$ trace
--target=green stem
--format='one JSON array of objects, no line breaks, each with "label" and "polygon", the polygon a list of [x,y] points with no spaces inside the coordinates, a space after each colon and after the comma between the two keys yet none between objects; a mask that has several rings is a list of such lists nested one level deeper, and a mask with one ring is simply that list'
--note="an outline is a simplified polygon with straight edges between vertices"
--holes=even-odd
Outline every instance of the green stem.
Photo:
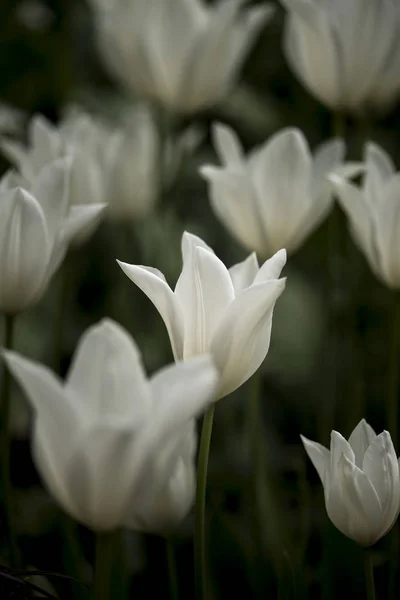
[{"label": "green stem", "polygon": [[112,583],[113,549],[114,532],[98,533],[96,539],[95,562],[94,579],[93,592],[92,596],[93,600],[112,600]]},{"label": "green stem", "polygon": [[390,350],[388,380],[387,401],[386,405],[387,417],[387,427],[390,432],[394,446],[397,448],[398,440],[398,412],[399,390],[400,362],[400,294],[396,293],[394,298],[393,315],[391,323],[390,342]]},{"label": "green stem", "polygon": [[171,538],[166,538],[166,549],[168,572],[169,582],[170,596],[170,600],[178,600],[179,595],[178,590],[179,590],[177,573],[177,569],[175,553],[173,542]]},{"label": "green stem", "polygon": [[[1,426],[1,456],[2,482],[6,525],[8,532],[10,551],[11,565],[16,569],[20,564],[20,560],[15,531],[14,520],[14,511],[13,496],[10,475],[10,446],[11,442],[10,429],[11,397],[10,399],[11,383],[11,377],[8,368],[4,365],[0,391],[1,403],[1,414],[0,418]],[[13,345],[15,325],[15,316],[11,315],[5,315],[5,322],[4,345],[4,349],[12,349]]]},{"label": "green stem", "polygon": [[196,600],[205,600],[208,596],[206,557],[205,515],[207,474],[210,446],[212,431],[215,405],[211,405],[207,410],[204,416],[199,451],[197,471],[197,484],[196,495],[195,518],[195,538],[194,542],[195,558],[195,572]]},{"label": "green stem", "polygon": [[373,567],[372,558],[372,554],[369,549],[363,549],[364,565],[365,576],[366,586],[366,596],[367,600],[376,600]]},{"label": "green stem", "polygon": [[60,373],[62,368],[62,363],[64,339],[64,331],[66,312],[68,303],[68,299],[70,287],[70,273],[69,256],[67,256],[62,266],[60,276],[61,274],[61,279],[59,293],[56,310],[56,317],[54,327],[54,370],[58,373]]}]

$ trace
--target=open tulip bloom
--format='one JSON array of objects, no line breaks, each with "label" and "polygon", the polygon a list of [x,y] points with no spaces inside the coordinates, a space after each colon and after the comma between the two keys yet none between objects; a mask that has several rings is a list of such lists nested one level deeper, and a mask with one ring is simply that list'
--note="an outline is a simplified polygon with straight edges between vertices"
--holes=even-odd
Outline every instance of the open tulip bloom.
[{"label": "open tulip bloom", "polygon": [[208,5],[200,0],[120,0],[108,3],[101,0],[91,0],[96,14],[99,47],[109,67],[130,92],[141,95],[175,112],[191,113],[213,105],[221,100],[228,92],[239,72],[254,37],[273,12],[273,6],[266,5],[243,9],[244,0],[223,0],[213,5]]},{"label": "open tulip bloom", "polygon": [[399,465],[390,435],[386,430],[378,435],[363,419],[356,427],[347,442],[337,431],[332,431],[330,451],[320,444],[302,437],[303,444],[309,457],[316,469],[324,487],[325,501],[328,516],[336,527],[345,535],[364,547],[372,545],[387,533],[396,521],[400,508],[400,494]]},{"label": "open tulip bloom", "polygon": [[43,294],[52,276],[61,264],[71,240],[91,229],[99,214],[89,205],[70,208],[70,190],[71,162],[69,158],[52,161],[44,167],[30,185],[17,174],[10,171],[0,180],[0,311],[9,314],[16,314],[34,305]]},{"label": "open tulip bloom", "polygon": [[195,474],[193,462],[195,447],[194,418],[214,400],[218,381],[218,374],[209,357],[201,357],[165,368],[148,380],[144,372],[138,350],[132,338],[117,324],[105,319],[98,325],[91,327],[82,337],[64,385],[48,368],[12,352],[5,352],[5,359],[12,373],[24,390],[34,409],[33,454],[36,465],[51,494],[72,517],[96,531],[107,531],[122,526],[163,533],[174,527],[185,515],[193,503]]},{"label": "open tulip bloom", "polygon": [[366,147],[365,168],[365,174],[363,185],[359,187],[347,181],[342,177],[335,175],[330,176],[338,201],[348,217],[351,232],[355,242],[365,255],[375,275],[389,287],[396,289],[400,289],[400,257],[399,250],[400,228],[400,172],[396,172],[392,161],[388,154],[376,144],[368,143]]},{"label": "open tulip bloom", "polygon": [[290,253],[296,250],[327,216],[333,205],[333,195],[326,178],[330,173],[338,171],[347,176],[357,174],[360,169],[359,163],[350,163],[343,165],[345,146],[341,139],[333,139],[319,146],[312,155],[303,133],[297,129],[285,129],[272,136],[268,141],[245,156],[239,140],[232,129],[217,123],[213,128],[214,145],[222,166],[203,166],[200,171],[210,185],[210,201],[217,217],[242,244],[262,256],[267,257],[283,247]]},{"label": "open tulip bloom", "polygon": [[334,110],[347,110],[351,112],[360,112],[371,107],[382,111],[395,100],[400,91],[400,40],[399,36],[400,18],[400,7],[398,1],[388,0],[280,0],[288,10],[285,37],[285,49],[288,62],[295,73],[309,91],[325,105]]},{"label": "open tulip bloom", "polygon": [[260,267],[254,252],[245,260],[228,270],[209,247],[198,237],[185,232],[182,239],[183,269],[174,290],[170,288],[161,272],[154,268],[118,262],[124,272],[151,300],[164,320],[170,339],[175,360],[185,360],[194,356],[210,352],[221,375],[218,397],[223,397],[242,385],[261,365],[269,349],[274,305],[285,286],[285,279],[278,279],[286,260],[286,252],[282,249]]}]

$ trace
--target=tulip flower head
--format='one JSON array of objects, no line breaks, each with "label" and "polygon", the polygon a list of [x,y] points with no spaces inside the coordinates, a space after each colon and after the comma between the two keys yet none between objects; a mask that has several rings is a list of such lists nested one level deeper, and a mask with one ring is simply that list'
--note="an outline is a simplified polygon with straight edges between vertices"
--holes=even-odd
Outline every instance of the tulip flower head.
[{"label": "tulip flower head", "polygon": [[326,106],[335,111],[361,112],[369,109],[384,110],[393,103],[400,93],[400,4],[392,0],[320,0],[316,1],[304,0],[280,0],[288,11],[285,35],[285,53],[290,66],[299,79],[310,92]]},{"label": "tulip flower head", "polygon": [[266,5],[243,9],[243,0],[221,1],[213,5],[208,5],[200,0],[117,0],[107,4],[102,0],[92,0],[96,18],[99,48],[109,68],[131,93],[140,95],[177,113],[192,113],[214,105],[226,96],[236,79],[253,40],[257,33],[273,13],[273,6]]},{"label": "tulip flower head", "polygon": [[386,430],[378,435],[363,419],[356,427],[347,442],[337,431],[332,431],[330,451],[319,443],[308,440],[302,436],[302,440],[307,453],[317,471],[324,487],[325,501],[328,516],[336,527],[345,535],[364,547],[371,546],[387,533],[396,521],[400,508],[400,492],[399,465],[390,435]]},{"label": "tulip flower head", "polygon": [[18,174],[11,172],[7,173],[0,182],[0,311],[9,314],[16,314],[33,306],[43,294],[52,276],[60,265],[73,238],[83,233],[92,227],[93,219],[97,219],[97,213],[87,206],[76,207],[71,210],[69,201],[71,172],[71,162],[69,158],[62,158],[51,162],[44,167],[30,185]]},{"label": "tulip flower head", "polygon": [[218,376],[210,358],[203,357],[163,369],[148,380],[144,372],[138,350],[132,338],[117,323],[105,320],[87,331],[82,337],[64,385],[49,369],[12,352],[4,352],[7,365],[25,392],[34,409],[33,454],[36,465],[49,491],[67,513],[95,531],[108,531],[124,525],[138,529],[163,533],[174,527],[190,508],[194,497],[194,468],[193,459],[195,444],[193,419],[215,399]]},{"label": "tulip flower head", "polygon": [[396,172],[392,160],[384,150],[374,143],[368,143],[366,147],[364,184],[360,187],[349,182],[337,175],[330,176],[337,198],[348,218],[351,233],[355,242],[364,254],[375,275],[387,286],[392,289],[400,289],[400,257],[398,249],[398,241],[400,237],[400,172]]},{"label": "tulip flower head", "polygon": [[326,178],[333,171],[344,169],[346,175],[357,173],[360,167],[356,164],[342,165],[345,152],[344,141],[336,139],[323,143],[312,155],[302,131],[295,129],[286,129],[274,135],[262,146],[254,150],[246,157],[239,141],[233,130],[218,123],[213,129],[214,145],[223,167],[203,166],[200,171],[209,184],[209,193],[211,204],[216,215],[235,237],[247,248],[264,257],[270,256],[284,246],[290,254],[294,252],[327,216],[333,205],[332,192]]},{"label": "tulip flower head", "polygon": [[254,252],[245,260],[228,270],[205,242],[196,236],[185,232],[182,238],[183,269],[174,290],[170,288],[161,272],[154,268],[118,262],[124,272],[151,300],[164,320],[170,339],[175,360],[183,360],[210,352],[221,375],[218,397],[223,397],[242,385],[261,365],[269,349],[273,310],[276,301],[285,287],[285,279],[278,279],[286,260],[286,252],[282,249],[260,267]]}]

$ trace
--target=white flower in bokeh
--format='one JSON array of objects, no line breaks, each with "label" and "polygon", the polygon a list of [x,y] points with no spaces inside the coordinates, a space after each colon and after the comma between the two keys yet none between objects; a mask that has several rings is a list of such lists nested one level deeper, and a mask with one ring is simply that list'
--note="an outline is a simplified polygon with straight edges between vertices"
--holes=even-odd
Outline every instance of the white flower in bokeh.
[{"label": "white flower in bokeh", "polygon": [[175,360],[186,360],[194,356],[210,353],[221,374],[221,379],[218,396],[223,397],[242,385],[259,368],[269,350],[273,311],[276,301],[285,287],[285,279],[278,279],[286,260],[286,253],[283,249],[260,267],[254,252],[245,260],[228,270],[209,247],[198,237],[185,232],[182,238],[183,269],[173,292],[161,272],[155,268],[118,262],[124,272],[151,300],[159,312],[167,328]]},{"label": "white flower in bokeh", "polygon": [[348,175],[357,173],[361,167],[355,163],[344,166],[345,145],[341,139],[333,139],[319,146],[312,155],[303,133],[297,129],[285,129],[272,136],[268,141],[245,156],[240,142],[232,129],[217,123],[213,129],[214,145],[221,163],[221,167],[203,166],[200,171],[209,184],[209,197],[215,214],[234,236],[247,248],[265,257],[272,255],[283,247],[290,253],[294,252],[320,224],[331,210],[333,203],[332,189],[326,179],[327,175],[338,170]]},{"label": "white flower in bokeh", "polygon": [[288,62],[299,79],[312,94],[330,109],[340,111],[359,112],[372,108],[383,110],[397,98],[400,92],[400,4],[395,0],[280,0],[288,11],[285,35],[285,49]]},{"label": "white flower in bokeh", "polygon": [[400,492],[399,465],[390,435],[386,430],[378,435],[363,419],[356,427],[347,442],[337,431],[332,431],[330,451],[320,444],[301,437],[308,455],[316,469],[324,487],[325,501],[328,516],[336,527],[344,534],[362,546],[371,546],[388,532],[396,521],[400,508]]},{"label": "white flower in bokeh", "polygon": [[143,369],[138,350],[132,338],[117,323],[106,320],[90,328],[82,337],[64,385],[48,368],[12,352],[5,352],[6,361],[11,371],[24,390],[34,409],[33,454],[36,465],[48,489],[65,511],[80,522],[97,531],[108,531],[124,525],[164,534],[176,525],[190,509],[194,494],[194,432],[193,419],[215,399],[218,376],[210,358],[204,357],[162,369],[148,380]]},{"label": "white flower in bokeh", "polygon": [[100,0],[91,0],[95,12],[99,48],[108,66],[131,93],[138,94],[163,105],[173,112],[191,113],[212,106],[225,97],[237,77],[254,37],[273,12],[272,6],[266,4],[245,9],[243,0],[224,0],[212,5],[207,5],[201,0],[118,0],[108,4]]},{"label": "white flower in bokeh", "polygon": [[400,288],[400,254],[399,250],[400,230],[400,172],[396,172],[391,158],[384,150],[374,143],[367,143],[365,157],[365,177],[361,187],[354,185],[338,175],[332,175],[330,179],[339,202],[348,217],[351,232],[354,240],[366,257],[373,272],[386,286],[396,289]]},{"label": "white flower in bokeh", "polygon": [[60,265],[73,238],[92,227],[94,216],[90,206],[81,206],[78,211],[70,208],[69,198],[71,169],[71,161],[66,158],[56,160],[46,165],[34,179],[28,190],[24,188],[24,181],[22,177],[11,171],[4,176],[0,182],[0,311],[9,314],[16,314],[34,305],[43,294],[52,276]]}]

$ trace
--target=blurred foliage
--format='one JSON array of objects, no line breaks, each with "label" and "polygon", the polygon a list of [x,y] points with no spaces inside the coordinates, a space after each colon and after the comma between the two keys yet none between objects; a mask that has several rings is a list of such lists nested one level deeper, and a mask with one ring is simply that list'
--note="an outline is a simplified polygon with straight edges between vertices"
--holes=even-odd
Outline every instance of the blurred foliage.
[{"label": "blurred foliage", "polygon": [[[299,442],[300,432],[327,445],[329,440],[319,438],[318,413],[330,399],[327,354],[329,343],[327,320],[327,223],[287,263],[288,286],[276,308],[270,352],[262,368],[264,449],[270,491],[260,549],[256,547],[253,534],[254,509],[250,492],[251,464],[246,427],[246,401],[251,393],[251,381],[217,406],[212,446],[208,496],[209,506],[210,565],[213,582],[213,598],[249,597],[330,599],[344,593],[357,598],[364,594],[360,550],[331,526],[326,516],[320,483]],[[202,163],[215,161],[208,134],[198,151],[184,166],[178,183],[163,197],[157,212],[144,222],[117,225],[105,222],[84,249],[70,253],[65,268],[71,273],[62,361],[64,373],[79,336],[88,325],[108,314],[128,328],[136,338],[150,372],[172,360],[168,338],[163,323],[150,302],[117,268],[115,258],[158,267],[174,283],[180,269],[180,238],[184,228],[203,236],[229,266],[246,255],[215,219],[207,201],[206,186],[196,171]],[[81,0],[0,0],[0,102],[24,110],[27,118],[38,111],[57,121],[67,103],[79,102],[97,113],[113,115],[126,100],[102,65],[96,49],[90,8]],[[383,409],[392,295],[376,282],[349,238],[343,219],[340,304],[343,308],[339,326],[340,360],[336,383],[337,397],[332,412],[332,426],[347,436],[362,415],[379,431],[385,427]],[[284,126],[300,126],[313,146],[331,135],[331,116],[297,83],[285,63],[281,48],[283,11],[279,4],[276,16],[265,28],[245,66],[242,82],[225,104],[199,116],[198,122],[208,131],[209,123],[219,119],[234,126],[248,149]],[[93,535],[68,520],[42,488],[29,453],[30,414],[22,394],[14,388],[13,413],[12,479],[16,490],[19,534],[25,562],[37,569],[67,573],[90,584],[93,553]],[[165,549],[162,539],[129,532],[119,539],[116,555],[128,557],[117,565],[131,575],[131,598],[168,597]],[[23,354],[53,364],[53,328],[63,272],[59,272],[42,304],[19,319],[16,346]],[[399,108],[378,122],[348,122],[349,157],[359,158],[365,136],[385,146],[399,166],[400,143]],[[174,537],[182,598],[193,598],[192,523],[189,517]],[[374,550],[379,594],[386,590],[388,537]],[[74,583],[51,578],[52,592],[63,598],[86,598],[89,594]],[[0,169],[5,170],[7,162],[1,157]],[[114,597],[123,598],[121,590]]]}]

